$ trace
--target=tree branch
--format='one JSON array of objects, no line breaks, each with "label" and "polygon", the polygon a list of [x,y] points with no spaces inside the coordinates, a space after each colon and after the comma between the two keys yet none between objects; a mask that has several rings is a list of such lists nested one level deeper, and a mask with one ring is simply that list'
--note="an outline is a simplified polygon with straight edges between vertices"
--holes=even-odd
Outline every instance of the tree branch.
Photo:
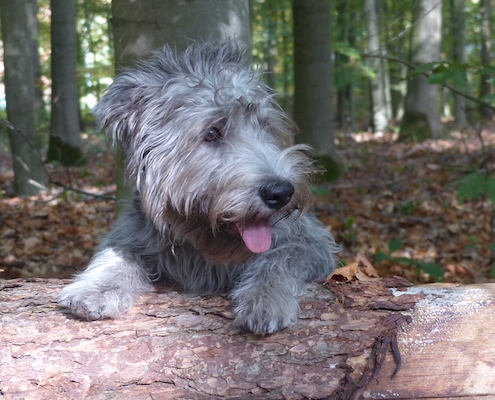
[{"label": "tree branch", "polygon": [[472,399],[495,395],[495,377],[492,372],[495,327],[492,322],[495,305],[495,284],[471,286],[433,285],[410,287],[400,278],[371,278],[359,281],[340,281],[336,278],[324,284],[312,284],[300,299],[300,318],[293,327],[269,336],[261,337],[240,331],[232,326],[231,304],[227,297],[217,296],[204,297],[181,294],[169,288],[157,287],[156,292],[140,296],[132,309],[118,320],[84,321],[75,318],[56,304],[57,294],[67,281],[57,280],[0,280],[0,355],[0,393],[8,398],[82,398],[86,399],[117,398],[271,399],[327,398],[336,400],[368,398],[373,399],[417,398],[434,399],[461,397]]},{"label": "tree branch", "polygon": [[[484,106],[495,112],[495,106],[480,99],[463,92],[448,84],[444,84],[438,83],[438,85],[450,90],[455,93],[467,99]],[[360,55],[364,58],[378,58],[402,64],[414,71],[417,67],[412,64],[397,58],[388,56],[381,55],[365,54]],[[431,74],[427,72],[422,73],[422,75],[428,78]]]}]

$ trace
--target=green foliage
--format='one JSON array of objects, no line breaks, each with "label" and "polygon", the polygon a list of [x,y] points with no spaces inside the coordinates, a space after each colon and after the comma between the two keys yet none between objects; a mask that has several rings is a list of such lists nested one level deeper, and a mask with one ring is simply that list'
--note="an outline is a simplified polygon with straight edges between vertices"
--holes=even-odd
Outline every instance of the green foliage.
[{"label": "green foliage", "polygon": [[390,253],[394,252],[398,250],[402,247],[402,241],[399,239],[393,239],[389,241],[388,245]]},{"label": "green foliage", "polygon": [[463,202],[467,200],[473,201],[485,196],[493,203],[495,204],[495,176],[491,175],[487,175],[484,173],[477,171],[464,176],[457,181],[458,189],[457,194],[459,201]]},{"label": "green foliage", "polygon": [[[92,107],[112,80],[114,73],[113,50],[113,40],[111,30],[111,0],[86,0],[77,2],[77,22],[78,44],[78,63],[77,70],[79,93],[81,97],[81,108],[85,110]],[[51,77],[51,67],[50,62],[51,48],[50,25],[51,21],[50,2],[46,0],[38,0],[39,48],[41,74],[44,78],[40,80],[41,90],[45,92],[45,107],[49,112],[49,79],[45,79]]]},{"label": "green foliage", "polygon": [[432,84],[443,84],[449,82],[451,82],[454,86],[460,90],[466,90],[468,82],[467,75],[467,65],[455,64],[450,64],[442,63],[432,70],[432,74],[428,77],[427,81]]},{"label": "green foliage", "polygon": [[329,188],[325,187],[318,186],[314,185],[311,185],[311,188],[314,194],[322,196],[329,196],[331,195],[331,191]]},{"label": "green foliage", "polygon": [[411,201],[409,201],[402,203],[399,207],[399,213],[405,215],[413,215],[416,210],[416,206],[415,202]]},{"label": "green foliage", "polygon": [[345,226],[346,230],[344,234],[345,239],[349,241],[350,242],[356,242],[357,240],[357,229],[355,225],[355,217],[351,215],[346,218],[345,222]]},{"label": "green foliage", "polygon": [[60,163],[65,166],[76,166],[85,164],[85,160],[81,148],[76,146],[72,146],[64,141],[58,136],[50,135],[50,141],[48,150],[46,158],[46,162],[53,162]]},{"label": "green foliage", "polygon": [[280,94],[279,101],[285,110],[290,111],[292,106],[293,84],[293,53],[291,0],[254,0],[250,2],[252,7],[251,14],[252,22],[251,26],[252,32],[252,54],[254,66],[263,73],[267,84]]},{"label": "green foliage", "polygon": [[392,256],[392,252],[393,253],[399,250],[403,247],[403,242],[399,239],[391,239],[388,244],[388,253],[382,252],[377,252],[375,255],[375,262],[389,261],[390,262],[404,265],[416,268],[418,272],[421,271],[428,274],[436,281],[443,281],[444,270],[436,263],[432,262],[428,262],[405,257]]},{"label": "green foliage", "polygon": [[[475,63],[469,64],[460,64],[445,60],[426,63],[415,67],[413,71],[403,79],[406,80],[418,75],[427,75],[427,81],[431,84],[448,85],[462,92],[467,92],[469,84],[468,75],[481,77],[482,76],[493,84],[495,80],[495,67],[491,66],[486,66]],[[478,99],[489,104],[495,104],[495,94],[490,94]]]},{"label": "green foliage", "polygon": [[449,83],[451,84],[460,90],[466,90],[468,82],[467,75],[469,69],[473,69],[469,65],[453,63],[448,61],[434,61],[417,66],[411,73],[407,75],[404,79],[409,79],[415,76],[426,74],[427,76],[427,81],[432,84],[439,84],[441,85]]},{"label": "green foliage", "polygon": [[328,156],[317,156],[316,159],[320,174],[318,178],[326,182],[331,182],[335,181],[339,178],[343,171],[343,165],[333,158]]},{"label": "green foliage", "polygon": [[[494,254],[495,252],[495,244],[484,244],[480,243],[479,239],[473,235],[469,235],[468,238],[468,242],[465,246],[466,249],[472,249],[478,252],[483,251],[483,249],[487,249]],[[490,275],[491,277],[495,277],[495,262],[491,267],[490,271]]]}]

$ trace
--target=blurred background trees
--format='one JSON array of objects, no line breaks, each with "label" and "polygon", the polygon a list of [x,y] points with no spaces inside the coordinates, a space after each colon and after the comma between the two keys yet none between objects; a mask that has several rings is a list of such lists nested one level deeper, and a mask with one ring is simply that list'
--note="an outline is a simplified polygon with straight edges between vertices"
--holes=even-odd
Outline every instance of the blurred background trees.
[{"label": "blurred background trees", "polygon": [[77,56],[76,5],[75,1],[59,0],[51,0],[50,4],[51,16],[50,30],[51,46],[51,126],[47,156],[47,162],[57,161],[65,165],[77,165],[83,161],[80,132],[79,115],[79,100],[77,78]]},{"label": "blurred background trees", "polygon": [[[400,135],[401,139],[411,138],[417,140],[429,138],[437,138],[441,136],[442,129],[438,104],[439,94],[439,86],[428,83],[427,78],[421,73],[410,78],[407,82],[407,90],[404,102],[404,114],[402,118],[400,129]],[[409,72],[413,72],[418,66],[439,60],[442,35],[442,1],[436,0],[418,0],[413,4],[412,15],[412,27],[410,31],[410,42],[409,47],[411,67]]]},{"label": "blurred background trees", "polygon": [[5,95],[4,100],[5,111],[9,122],[5,126],[8,133],[12,155],[12,167],[15,175],[14,190],[19,195],[30,195],[35,194],[43,187],[45,180],[42,161],[40,157],[40,143],[37,131],[37,109],[39,105],[36,101],[36,58],[37,46],[33,38],[37,37],[36,10],[36,2],[29,0],[21,0],[17,2],[4,0],[0,3],[3,46],[4,78]]},{"label": "blurred background trees", "polygon": [[335,159],[334,141],[348,134],[362,132],[392,132],[409,141],[446,136],[453,127],[461,129],[493,119],[494,104],[493,83],[495,69],[493,65],[493,0],[215,0],[167,1],[91,0],[1,0],[3,88],[0,92],[0,119],[4,120],[12,154],[16,193],[22,195],[35,194],[44,184],[43,159],[68,165],[80,163],[84,158],[84,140],[96,134],[90,111],[112,79],[117,70],[167,42],[182,50],[189,40],[205,40],[233,36],[251,50],[247,55],[254,67],[263,72],[265,81],[276,89],[281,106],[294,116],[302,131],[300,139],[313,145],[316,155]]}]

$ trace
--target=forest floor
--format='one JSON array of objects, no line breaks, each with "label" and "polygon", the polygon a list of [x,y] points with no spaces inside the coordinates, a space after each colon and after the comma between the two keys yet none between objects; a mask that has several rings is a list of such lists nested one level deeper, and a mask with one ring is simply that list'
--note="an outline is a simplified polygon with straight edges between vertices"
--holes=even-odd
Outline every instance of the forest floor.
[{"label": "forest floor", "polygon": [[[340,259],[343,264],[354,261],[357,253],[363,253],[373,264],[381,276],[400,275],[415,283],[438,281],[467,283],[495,281],[494,236],[495,206],[488,198],[462,202],[457,197],[458,179],[477,169],[495,170],[495,132],[493,128],[467,134],[452,133],[448,139],[432,140],[422,143],[398,143],[392,134],[379,137],[369,134],[357,134],[340,138],[338,152],[346,171],[336,183],[320,183],[315,187],[316,199],[315,209],[319,218],[331,231],[342,248]],[[85,142],[87,165],[75,168],[47,165],[50,182],[47,192],[41,196],[27,199],[11,197],[13,176],[7,146],[0,151],[0,278],[29,277],[69,277],[86,265],[102,237],[110,228],[115,217],[115,158],[109,144],[98,135],[87,137]]]}]

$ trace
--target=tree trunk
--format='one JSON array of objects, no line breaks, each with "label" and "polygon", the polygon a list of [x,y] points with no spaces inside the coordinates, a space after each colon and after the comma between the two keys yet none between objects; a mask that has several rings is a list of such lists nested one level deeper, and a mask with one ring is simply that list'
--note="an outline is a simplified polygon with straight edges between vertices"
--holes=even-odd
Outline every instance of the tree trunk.
[{"label": "tree trunk", "polygon": [[[467,64],[466,39],[465,16],[464,12],[465,6],[465,0],[450,0],[451,31],[452,39],[452,58],[455,63],[462,64]],[[465,128],[468,124],[466,110],[466,101],[465,97],[458,94],[454,94],[454,109],[455,121],[458,128],[461,129]],[[461,90],[466,90],[466,88],[458,88]]]},{"label": "tree trunk", "polygon": [[385,54],[381,47],[380,34],[380,27],[376,0],[365,0],[365,14],[368,32],[368,48],[370,57],[369,62],[371,69],[377,74],[371,81],[372,114],[373,116],[373,129],[375,133],[379,132],[383,132],[388,128],[391,117],[391,106],[387,101],[390,97],[386,92],[388,86],[386,82],[388,75],[386,72],[387,67],[386,60],[381,57]]},{"label": "tree trunk", "polygon": [[[428,138],[437,138],[441,136],[441,125],[438,101],[438,86],[429,84],[423,75],[417,75],[408,80],[404,109],[404,113],[400,129],[400,139],[424,140]],[[439,60],[440,56],[442,12],[442,0],[419,0],[414,2],[413,15],[413,23],[411,43],[411,64],[419,65]]]},{"label": "tree trunk", "polygon": [[[162,47],[166,43],[182,51],[193,41],[219,40],[233,38],[241,47],[246,49],[246,60],[250,60],[250,31],[249,8],[248,0],[190,0],[183,2],[172,0],[113,0],[112,4],[114,44],[115,52],[115,65],[117,72],[122,68],[132,65],[137,59],[148,57],[151,51]],[[117,199],[130,198],[129,190],[124,183],[124,172],[119,167],[117,187]]]},{"label": "tree trunk", "polygon": [[33,67],[34,90],[35,94],[35,114],[37,118],[37,124],[45,117],[45,106],[43,96],[43,87],[41,79],[42,78],[41,63],[38,49],[39,47],[39,25],[37,17],[38,9],[37,0],[31,0],[30,8],[30,12],[28,16],[28,24],[33,28],[33,35],[31,38],[32,51],[31,51]]},{"label": "tree trunk", "polygon": [[294,61],[295,103],[294,114],[295,120],[299,126],[301,133],[296,139],[311,145],[318,156],[326,156],[334,158],[333,103],[331,44],[331,2],[318,0],[293,0],[294,38]]},{"label": "tree trunk", "polygon": [[[492,7],[491,0],[480,0],[481,25],[482,24],[480,32],[481,50],[481,64],[486,67],[491,66],[492,37],[491,33],[492,17]],[[494,75],[489,74],[480,76],[480,98],[490,95],[492,86],[491,80]],[[480,110],[481,117],[486,120],[491,120],[493,117],[493,111],[486,107],[481,105]]]},{"label": "tree trunk", "polygon": [[14,190],[17,195],[26,196],[37,194],[45,183],[45,177],[42,159],[39,153],[39,142],[36,130],[36,107],[33,62],[33,38],[37,31],[35,22],[32,17],[34,3],[30,0],[1,0],[0,8],[4,54],[6,100],[7,104],[7,117],[10,123],[9,128],[9,137],[11,148],[14,176]]},{"label": "tree trunk", "polygon": [[[348,66],[351,62],[349,56],[336,51],[333,67],[333,75],[340,77],[336,81],[336,102],[334,119],[340,127],[345,133],[356,132],[355,127],[356,123],[355,118],[355,109],[353,93],[354,93],[354,71]],[[352,22],[355,16],[356,3],[352,1],[341,2],[341,1],[336,4],[337,17],[336,24],[338,26],[337,41],[346,44],[351,47],[355,46],[356,37],[354,23]]]},{"label": "tree trunk", "polygon": [[79,118],[79,101],[77,79],[77,44],[76,21],[76,0],[51,0],[51,69],[52,81],[51,110],[51,133],[47,157],[47,161],[57,161],[65,165],[77,165],[82,163],[83,159],[81,144]]},{"label": "tree trunk", "polygon": [[[175,47],[178,51],[182,51],[193,41],[219,40],[229,38],[235,38],[238,43],[247,50],[250,49],[249,4],[247,0],[190,0],[186,2],[181,2],[174,0],[114,0],[112,3],[113,27],[115,46],[115,59],[117,71],[123,67],[132,65],[136,59],[147,57],[152,50],[162,47],[166,43]],[[246,55],[249,59],[249,50]]]},{"label": "tree trunk", "polygon": [[322,284],[311,284],[301,299],[300,319],[293,327],[266,337],[259,337],[233,328],[230,302],[225,297],[215,296],[201,297],[182,294],[161,287],[154,293],[141,296],[134,307],[119,320],[82,321],[56,306],[56,296],[66,281],[41,279],[0,281],[0,309],[2,317],[0,327],[0,392],[7,399],[105,399],[109,398],[130,399],[150,398],[189,399],[290,399],[316,398],[336,399],[411,399],[486,398],[495,394],[495,377],[493,373],[493,350],[495,346],[495,328],[493,323],[495,284],[463,286],[437,284],[413,287],[399,278],[368,278],[362,281],[342,282],[341,278]]}]

